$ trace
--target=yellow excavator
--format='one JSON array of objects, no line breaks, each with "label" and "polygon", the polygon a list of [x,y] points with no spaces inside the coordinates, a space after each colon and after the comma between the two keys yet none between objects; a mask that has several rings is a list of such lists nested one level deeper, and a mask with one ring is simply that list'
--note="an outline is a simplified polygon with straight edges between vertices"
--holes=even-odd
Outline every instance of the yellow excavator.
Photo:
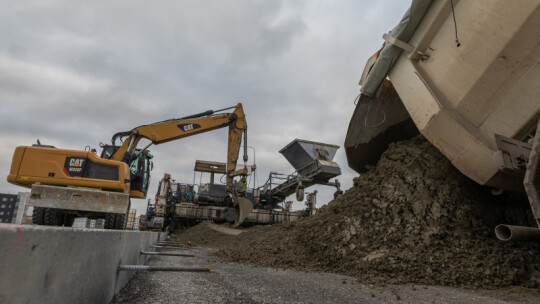
[{"label": "yellow excavator", "polygon": [[[33,223],[43,225],[63,225],[70,226],[76,216],[92,218],[104,218],[104,227],[110,229],[125,229],[127,215],[130,207],[130,198],[146,198],[152,166],[152,156],[147,149],[152,145],[160,144],[229,126],[228,139],[227,168],[227,190],[233,200],[238,223],[242,222],[252,209],[252,203],[244,197],[240,187],[233,177],[247,174],[245,169],[235,171],[243,135],[245,148],[247,139],[247,124],[242,104],[238,102],[236,106],[214,111],[210,110],[205,112],[176,119],[171,119],[137,127],[129,131],[113,134],[111,145],[102,145],[103,150],[100,158],[94,149],[87,149],[83,151],[60,149],[45,145],[21,146],[15,148],[10,173],[7,178],[8,182],[33,189],[28,202],[34,206]],[[136,147],[143,138],[151,142],[142,148]],[[244,148],[243,161],[247,163],[247,152]],[[232,112],[224,112],[233,108]]]}]

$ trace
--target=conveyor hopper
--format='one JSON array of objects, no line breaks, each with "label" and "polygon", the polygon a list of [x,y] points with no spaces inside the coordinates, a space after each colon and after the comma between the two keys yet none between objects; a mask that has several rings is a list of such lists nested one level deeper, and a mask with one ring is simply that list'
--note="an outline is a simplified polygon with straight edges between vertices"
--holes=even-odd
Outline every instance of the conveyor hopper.
[{"label": "conveyor hopper", "polygon": [[[340,186],[338,181],[330,182],[330,179],[335,177],[341,174],[341,170],[338,164],[332,161],[340,146],[299,139],[295,139],[279,151],[289,162],[296,170],[296,173],[292,175],[279,177],[277,173],[271,173],[266,186],[267,192],[263,193],[268,197],[272,197],[272,201],[281,201],[290,195],[296,192],[298,201],[303,201],[303,189],[312,185],[319,184],[337,187],[337,193],[341,193]],[[284,181],[274,187],[273,180]]]},{"label": "conveyor hopper", "polygon": [[327,181],[331,178],[342,174],[338,164],[332,161],[339,147],[336,145],[322,143],[299,139],[296,139],[279,151],[289,162],[301,176],[311,178],[317,180],[323,180]]}]

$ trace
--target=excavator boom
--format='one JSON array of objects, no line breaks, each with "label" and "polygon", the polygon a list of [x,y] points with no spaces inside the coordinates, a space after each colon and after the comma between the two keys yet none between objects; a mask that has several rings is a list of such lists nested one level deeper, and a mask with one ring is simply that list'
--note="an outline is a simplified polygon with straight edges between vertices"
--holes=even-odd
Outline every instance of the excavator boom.
[{"label": "excavator boom", "polygon": [[[214,111],[208,111],[198,114],[192,115],[177,119],[172,119],[137,127],[129,131],[116,133],[112,138],[112,143],[115,150],[110,157],[110,159],[129,163],[136,151],[137,145],[141,139],[147,139],[151,141],[151,144],[160,144],[207,132],[229,126],[227,165],[227,170],[228,182],[232,182],[232,176],[235,169],[239,154],[240,147],[242,139],[242,133],[246,134],[247,128],[247,124],[241,102],[235,107]],[[125,138],[122,145],[116,150],[116,140]],[[215,114],[224,110],[235,108],[233,112],[229,113]],[[247,155],[244,155],[244,161],[247,161]]]}]

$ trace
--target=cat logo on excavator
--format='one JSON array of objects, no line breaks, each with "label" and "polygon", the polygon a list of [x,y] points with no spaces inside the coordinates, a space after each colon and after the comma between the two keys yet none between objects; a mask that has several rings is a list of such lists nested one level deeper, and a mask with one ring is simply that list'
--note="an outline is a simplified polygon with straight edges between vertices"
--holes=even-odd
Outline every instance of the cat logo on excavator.
[{"label": "cat logo on excavator", "polygon": [[186,132],[201,128],[202,127],[198,124],[195,124],[192,123],[188,124],[181,124],[177,125],[180,130],[184,132]]},{"label": "cat logo on excavator", "polygon": [[80,159],[72,158],[71,160],[70,158],[69,166],[72,167],[82,167],[83,163],[84,163],[84,159]]}]

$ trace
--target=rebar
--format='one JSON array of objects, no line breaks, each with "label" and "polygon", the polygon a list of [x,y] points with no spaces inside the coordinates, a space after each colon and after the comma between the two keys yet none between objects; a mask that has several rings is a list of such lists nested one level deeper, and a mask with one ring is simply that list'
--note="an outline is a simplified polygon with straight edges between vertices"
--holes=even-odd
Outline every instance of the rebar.
[{"label": "rebar", "polygon": [[163,246],[180,247],[184,247],[184,244],[178,244],[162,243],[159,242],[155,244]]},{"label": "rebar", "polygon": [[193,257],[196,255],[192,254],[189,254],[173,252],[161,252],[145,251],[141,251],[140,254],[145,255],[154,255],[173,256],[180,256],[189,257]]},{"label": "rebar", "polygon": [[150,245],[149,247],[158,249],[167,250],[173,249],[177,250],[175,249],[181,249],[186,250],[189,248],[181,247],[172,247],[166,246],[154,245]]},{"label": "rebar", "polygon": [[167,271],[190,272],[210,272],[211,268],[209,267],[191,268],[182,267],[166,266],[156,266],[136,265],[119,265],[118,268],[119,271]]}]

